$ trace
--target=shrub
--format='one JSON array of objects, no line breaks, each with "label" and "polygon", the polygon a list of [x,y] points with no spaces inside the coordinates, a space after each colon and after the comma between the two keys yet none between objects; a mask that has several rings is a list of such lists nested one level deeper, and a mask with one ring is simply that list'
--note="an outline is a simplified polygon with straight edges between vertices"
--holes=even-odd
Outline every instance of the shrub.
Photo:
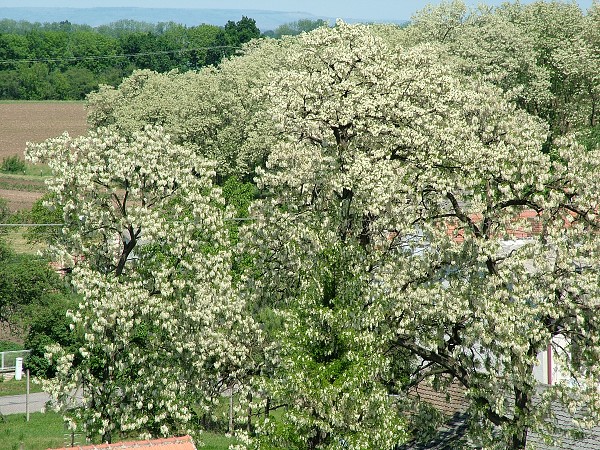
[{"label": "shrub", "polygon": [[0,352],[12,351],[21,350],[23,349],[23,345],[15,342],[0,340]]},{"label": "shrub", "polygon": [[0,171],[7,173],[23,173],[26,169],[26,164],[24,160],[16,155],[3,158],[2,163],[0,167]]},{"label": "shrub", "polygon": [[80,345],[81,335],[70,329],[71,321],[67,316],[67,311],[76,307],[78,299],[65,293],[57,293],[30,310],[30,316],[29,331],[24,344],[31,352],[26,363],[26,368],[30,369],[32,376],[44,378],[54,377],[56,368],[49,360],[45,358],[46,347],[51,344],[59,344],[70,353],[75,353]]}]

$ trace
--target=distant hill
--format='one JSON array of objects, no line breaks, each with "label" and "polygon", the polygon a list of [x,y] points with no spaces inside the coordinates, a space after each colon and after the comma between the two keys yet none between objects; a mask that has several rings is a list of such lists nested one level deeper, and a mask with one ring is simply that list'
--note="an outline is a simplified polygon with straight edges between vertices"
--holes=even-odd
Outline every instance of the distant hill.
[{"label": "distant hill", "polygon": [[[319,16],[304,12],[290,12],[244,9],[195,9],[161,8],[117,7],[78,8],[44,7],[1,7],[0,12],[0,19],[24,20],[30,22],[55,22],[68,21],[75,24],[86,24],[94,27],[111,23],[124,19],[128,19],[150,23],[167,22],[173,22],[189,26],[204,24],[222,26],[230,20],[237,21],[243,16],[250,17],[256,21],[258,28],[262,31],[273,30],[280,25],[296,21],[300,19],[323,19],[333,23],[335,18]],[[347,22],[360,22],[365,21],[360,19],[344,18]],[[399,20],[392,22],[401,23],[405,22]]]}]

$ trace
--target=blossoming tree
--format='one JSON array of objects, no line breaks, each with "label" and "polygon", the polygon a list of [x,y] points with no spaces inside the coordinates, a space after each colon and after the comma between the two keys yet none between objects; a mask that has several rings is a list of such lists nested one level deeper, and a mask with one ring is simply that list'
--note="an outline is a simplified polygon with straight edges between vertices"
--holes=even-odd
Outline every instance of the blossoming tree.
[{"label": "blossoming tree", "polygon": [[[267,194],[253,206],[257,221],[247,229],[247,248],[254,252],[256,275],[252,283],[257,302],[270,304],[282,320],[275,374],[259,381],[260,391],[285,408],[282,425],[268,420],[259,429],[253,445],[295,448],[388,448],[405,438],[405,423],[400,416],[406,396],[390,397],[389,392],[403,393],[419,383],[429,382],[442,391],[453,381],[465,388],[471,419],[471,441],[484,447],[524,449],[528,430],[552,434],[552,401],[562,401],[571,408],[586,405],[589,420],[597,419],[600,375],[598,366],[600,331],[596,310],[600,297],[597,258],[600,247],[597,231],[598,150],[587,153],[571,138],[555,142],[552,158],[542,151],[549,130],[545,123],[506,100],[503,91],[480,78],[467,77],[443,45],[421,44],[407,48],[387,43],[368,27],[338,23],[334,29],[321,29],[300,37],[300,50],[285,55],[285,69],[272,76],[269,108],[276,122],[272,132],[280,137],[257,181]],[[552,345],[570,381],[552,386],[538,394],[533,372],[537,354]],[[520,216],[532,212],[537,229]]]},{"label": "blossoming tree", "polygon": [[57,367],[57,376],[44,385],[57,405],[70,419],[71,425],[91,435],[98,433],[109,443],[113,434],[134,432],[141,435],[165,436],[188,430],[188,424],[196,410],[210,410],[212,401],[241,367],[247,355],[241,339],[251,342],[255,337],[251,320],[242,317],[243,305],[232,292],[227,231],[223,224],[226,215],[220,190],[212,185],[213,167],[191,151],[173,144],[161,128],[149,126],[127,138],[105,128],[76,139],[65,135],[28,148],[27,156],[31,161],[48,163],[54,174],[48,185],[54,201],[63,207],[63,239],[54,250],[64,263],[74,265],[72,281],[81,297],[79,307],[71,313],[74,330],[83,334],[85,344],[73,355],[56,346],[50,350]]},{"label": "blossoming tree", "polygon": [[[65,215],[63,242],[54,250],[65,259],[79,259],[72,277],[83,299],[73,317],[75,329],[84,333],[86,344],[74,356],[53,348],[60,376],[48,385],[61,406],[68,406],[73,389],[84,385],[84,406],[72,419],[109,438],[114,431],[168,434],[189,424],[193,402],[208,411],[211,395],[235,380],[249,402],[248,417],[257,407],[284,410],[277,420],[269,416],[248,426],[247,448],[384,449],[405,441],[420,424],[409,391],[424,382],[444,393],[452,383],[461,385],[467,395],[471,443],[488,448],[525,449],[528,431],[554,435],[553,406],[558,401],[573,411],[586,408],[581,427],[597,421],[599,408],[600,353],[598,254],[598,145],[579,146],[576,131],[597,121],[597,32],[597,4],[585,19],[573,6],[507,6],[470,15],[459,1],[418,15],[409,28],[338,24],[285,40],[252,43],[242,56],[224,62],[220,67],[187,74],[138,72],[116,89],[106,88],[91,97],[91,122],[104,128],[78,140],[64,136],[29,149],[30,159],[46,161],[56,174],[49,186]],[[235,295],[222,194],[211,180],[216,170],[223,179],[231,175],[254,179],[260,194],[248,215],[253,219],[239,234],[243,292]],[[540,391],[533,375],[537,355],[549,346],[560,363],[565,380]],[[563,12],[575,29],[560,27],[558,38],[543,41],[544,25],[536,21],[535,7],[554,20]],[[261,334],[243,313],[247,306],[263,329]],[[589,56],[580,65],[570,48]],[[568,86],[555,82],[564,75]]]}]

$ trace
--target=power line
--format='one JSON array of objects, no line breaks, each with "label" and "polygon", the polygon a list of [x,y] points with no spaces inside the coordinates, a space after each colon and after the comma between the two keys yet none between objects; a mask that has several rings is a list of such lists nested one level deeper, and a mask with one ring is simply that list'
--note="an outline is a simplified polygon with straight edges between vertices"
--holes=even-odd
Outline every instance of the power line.
[{"label": "power line", "polygon": [[49,223],[41,224],[21,223],[0,223],[0,227],[52,227],[63,226],[66,224],[60,223]]},{"label": "power line", "polygon": [[220,46],[200,47],[172,50],[168,50],[148,52],[132,53],[128,54],[108,55],[79,56],[59,58],[48,58],[26,59],[8,59],[0,60],[0,64],[26,63],[45,62],[65,62],[91,60],[98,60],[115,59],[145,56],[149,56],[169,54],[182,53],[194,51],[224,49],[240,49],[240,46],[228,45],[224,45]]},{"label": "power line", "polygon": [[[31,223],[0,223],[0,227],[56,227],[69,226],[65,223],[43,223],[39,224]],[[237,217],[233,218],[226,218],[222,220],[228,222],[249,221],[253,221],[258,219],[254,217],[242,218],[244,217]],[[180,223],[182,221],[176,221]]]}]

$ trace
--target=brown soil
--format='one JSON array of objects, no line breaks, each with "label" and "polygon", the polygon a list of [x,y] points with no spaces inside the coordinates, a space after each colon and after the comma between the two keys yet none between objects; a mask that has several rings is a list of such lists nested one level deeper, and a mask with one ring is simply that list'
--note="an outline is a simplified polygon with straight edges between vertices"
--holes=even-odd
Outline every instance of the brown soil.
[{"label": "brown soil", "polygon": [[0,197],[5,199],[8,203],[9,208],[12,212],[19,210],[30,210],[35,201],[42,197],[43,193],[39,192],[22,191],[16,190],[0,189]]},{"label": "brown soil", "polygon": [[[87,133],[86,113],[85,104],[81,102],[0,102],[0,161],[5,157],[15,155],[22,157],[27,142],[41,142],[49,138],[58,136],[66,131],[74,137]],[[33,203],[39,198],[45,190],[43,180],[35,181],[0,176],[0,196],[7,200],[12,211],[23,209],[30,209]]]},{"label": "brown soil", "polygon": [[8,103],[0,103],[0,158],[12,155],[22,156],[26,146],[26,142],[41,142],[49,138],[58,136],[66,131],[73,136],[85,134],[87,130],[85,106],[83,102],[13,102]]}]

